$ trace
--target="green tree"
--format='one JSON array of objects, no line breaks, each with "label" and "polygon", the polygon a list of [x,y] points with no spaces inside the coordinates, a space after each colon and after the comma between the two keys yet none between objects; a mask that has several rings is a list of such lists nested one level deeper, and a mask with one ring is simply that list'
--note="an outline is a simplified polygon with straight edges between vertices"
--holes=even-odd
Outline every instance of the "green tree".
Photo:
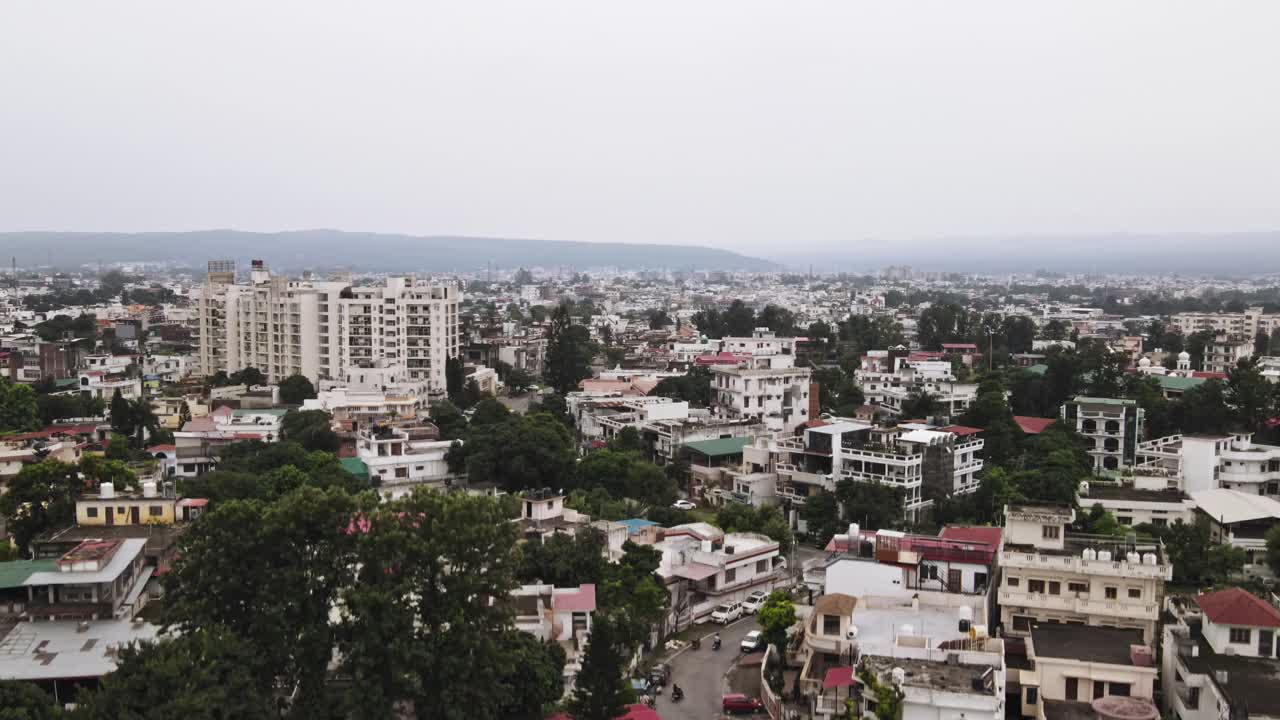
[{"label": "green tree", "polygon": [[497,424],[473,428],[467,444],[467,469],[470,479],[475,482],[494,482],[510,493],[533,488],[560,487],[573,471],[574,461],[571,437],[567,428],[550,415],[540,413],[535,415],[513,416]]},{"label": "green tree", "polygon": [[230,380],[231,385],[261,386],[267,384],[267,378],[257,367],[249,366],[231,375]]},{"label": "green tree", "polygon": [[561,303],[552,314],[546,355],[544,375],[549,384],[559,393],[563,394],[577,390],[580,381],[591,376],[590,364],[595,352],[590,339],[589,332],[585,326],[571,324],[569,304]]},{"label": "green tree", "polygon": [[306,399],[313,399],[317,397],[316,388],[306,376],[299,374],[294,374],[279,383],[281,403],[292,405],[301,405]]},{"label": "green tree", "polygon": [[731,302],[730,306],[723,314],[724,331],[728,336],[737,337],[750,337],[757,326],[755,312],[741,300],[736,299]]},{"label": "green tree", "polygon": [[104,299],[114,299],[119,297],[124,289],[125,285],[129,280],[127,276],[119,270],[113,269],[102,275],[99,279],[99,292]]},{"label": "green tree", "polygon": [[635,426],[626,426],[616,434],[614,438],[610,440],[609,445],[610,449],[620,452],[625,452],[640,453],[645,449],[642,439],[638,430]]},{"label": "green tree", "polygon": [[453,403],[448,401],[442,401],[430,404],[430,418],[440,431],[441,440],[453,440],[463,438],[467,432],[467,419]]},{"label": "green tree", "polygon": [[517,657],[504,641],[513,623],[513,609],[505,602],[489,603],[490,598],[507,598],[516,584],[517,553],[510,552],[519,537],[516,524],[508,522],[501,504],[490,498],[460,494],[440,494],[420,489],[405,498],[383,504],[370,499],[359,513],[355,566],[359,578],[345,589],[342,599],[345,615],[342,627],[343,671],[353,679],[353,716],[356,720],[394,718],[397,704],[406,700],[420,711],[443,720],[497,719],[502,708],[517,701],[476,678],[504,678],[515,673]]},{"label": "green tree", "polygon": [[127,438],[132,437],[136,429],[132,407],[129,401],[123,397],[120,390],[116,389],[113,393],[109,408],[109,417],[113,431]]},{"label": "green tree", "polygon": [[266,720],[279,717],[270,698],[271,675],[261,672],[262,665],[256,648],[226,630],[215,628],[198,628],[168,640],[124,646],[119,650],[117,669],[103,678],[101,687],[82,696],[81,707],[74,716],[86,720],[118,720],[122,718],[169,720]]},{"label": "green tree", "polygon": [[63,713],[50,695],[33,683],[22,681],[9,680],[0,682],[0,720],[56,720],[63,717]]},{"label": "green tree", "polygon": [[[766,642],[774,647],[779,657],[785,657],[788,629],[796,624],[798,620],[792,600],[784,591],[773,591],[759,609],[758,618]],[[782,663],[778,663],[775,667],[781,673]],[[775,686],[775,681],[771,679],[770,684]]]},{"label": "green tree", "polygon": [[1275,575],[1280,575],[1280,525],[1276,525],[1269,529],[1265,535],[1266,549],[1266,561],[1269,567]]},{"label": "green tree", "polygon": [[509,395],[515,397],[525,394],[534,384],[533,378],[524,370],[520,368],[512,368],[507,374],[505,381]]},{"label": "green tree", "polygon": [[914,390],[909,393],[907,399],[903,401],[900,414],[906,418],[929,418],[940,409],[938,398],[926,390]]},{"label": "green tree", "polygon": [[1213,378],[1184,392],[1181,402],[1182,416],[1182,432],[1192,434],[1223,434],[1232,429],[1235,421],[1227,399],[1227,385],[1218,379]]},{"label": "green tree", "polygon": [[837,482],[836,491],[837,498],[845,510],[845,519],[849,522],[855,522],[868,529],[889,529],[901,527],[904,521],[904,494],[901,489],[887,484],[845,481]]},{"label": "green tree", "polygon": [[332,428],[332,415],[322,410],[290,410],[281,420],[281,431],[283,438],[297,443],[308,451],[337,452],[340,444],[340,439]]},{"label": "green tree", "polygon": [[0,495],[0,513],[7,521],[7,529],[13,536],[19,548],[25,551],[31,540],[47,529],[71,524],[74,518],[75,500],[85,489],[84,482],[79,478],[76,466],[54,460],[45,460],[38,463],[26,465],[8,482],[6,492]]},{"label": "green tree", "polygon": [[541,720],[549,714],[552,705],[562,698],[564,690],[563,669],[567,659],[564,649],[556,642],[545,642],[528,633],[517,631],[507,631],[503,639],[503,645],[512,661],[513,671],[498,680],[500,685],[499,694],[507,700],[499,709],[497,716],[514,720]]},{"label": "green tree", "polygon": [[172,571],[164,576],[165,595],[164,624],[186,634],[209,626],[223,626],[254,644],[264,669],[299,685],[302,706],[318,713],[325,703],[324,686],[326,669],[336,640],[330,614],[342,589],[350,585],[354,539],[349,529],[356,503],[343,490],[302,487],[271,503],[252,500],[227,502],[205,516],[183,535]]},{"label": "green tree", "polygon": [[511,411],[499,401],[491,397],[484,397],[475,406],[470,422],[472,428],[492,425],[502,422],[511,415]]},{"label": "green tree", "polygon": [[523,582],[529,583],[538,582],[563,587],[574,587],[586,583],[598,584],[603,582],[608,564],[604,554],[607,548],[606,538],[599,529],[589,528],[572,535],[556,534],[548,538],[542,543],[530,543],[523,545],[516,576]]},{"label": "green tree", "polygon": [[648,312],[648,325],[651,330],[659,330],[664,328],[673,324],[673,321],[665,310],[659,309]]},{"label": "green tree", "polygon": [[38,430],[41,426],[40,409],[36,394],[30,386],[14,383],[6,379],[0,379],[0,434],[9,432],[18,433]]},{"label": "green tree", "polygon": [[715,524],[726,532],[753,532],[763,534],[778,542],[780,551],[784,555],[788,554],[794,539],[788,523],[778,507],[765,507],[755,508],[749,505],[734,503],[723,506],[717,514]]},{"label": "green tree", "polygon": [[569,711],[576,720],[612,720],[623,714],[629,693],[623,683],[623,657],[617,642],[612,621],[605,615],[596,617],[582,662],[582,666],[576,678],[574,693],[569,703]]},{"label": "green tree", "polygon": [[701,408],[710,406],[712,394],[711,389],[712,373],[708,368],[701,366],[696,366],[689,369],[684,375],[664,378],[657,384],[649,394],[653,396],[667,397],[687,402],[693,407]]},{"label": "green tree", "polygon": [[1234,412],[1237,426],[1248,431],[1260,431],[1265,429],[1265,423],[1275,415],[1277,406],[1277,386],[1266,379],[1258,369],[1257,359],[1252,358],[1240,360],[1238,365],[1230,370],[1225,385],[1225,398]]},{"label": "green tree", "polygon": [[840,510],[834,494],[825,492],[820,492],[807,498],[804,505],[800,509],[800,517],[805,521],[809,539],[819,545],[825,545],[835,535],[843,532],[843,525],[840,515]]},{"label": "green tree", "polygon": [[1044,339],[1056,341],[1061,341],[1066,339],[1069,331],[1067,324],[1060,320],[1054,319],[1046,323],[1041,329],[1041,334]]}]

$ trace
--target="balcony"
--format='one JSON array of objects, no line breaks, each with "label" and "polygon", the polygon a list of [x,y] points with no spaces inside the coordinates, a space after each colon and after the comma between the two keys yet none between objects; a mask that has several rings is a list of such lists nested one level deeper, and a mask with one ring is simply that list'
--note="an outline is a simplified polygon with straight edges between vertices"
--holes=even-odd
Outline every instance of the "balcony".
[{"label": "balcony", "polygon": [[1172,580],[1172,565],[1165,563],[1150,565],[1130,562],[1124,559],[1116,560],[1088,560],[1076,555],[1065,555],[1031,552],[1012,551],[1007,549],[1001,553],[1001,563],[1004,567],[1101,576]]}]

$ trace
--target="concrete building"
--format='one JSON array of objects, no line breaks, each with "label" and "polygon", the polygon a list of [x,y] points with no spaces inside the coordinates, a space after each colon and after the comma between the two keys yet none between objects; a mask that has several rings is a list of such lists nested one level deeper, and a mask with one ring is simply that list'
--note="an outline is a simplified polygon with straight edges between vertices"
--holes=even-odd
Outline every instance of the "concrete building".
[{"label": "concrete building", "polygon": [[1145,643],[1141,633],[1133,629],[1102,627],[1079,627],[1050,623],[1035,623],[1026,642],[1026,655],[1030,667],[1017,670],[1017,685],[1020,689],[1021,715],[1039,720],[1063,720],[1082,717],[1093,718],[1122,717],[1134,720],[1158,720],[1159,714],[1153,702],[1157,671],[1150,638]]},{"label": "concrete building", "polygon": [[1261,332],[1269,334],[1280,327],[1280,314],[1269,314],[1264,312],[1262,307],[1252,307],[1240,313],[1201,313],[1189,312],[1176,314],[1170,317],[1170,326],[1185,336],[1204,331],[1227,334],[1251,338]]},{"label": "concrete building", "polygon": [[566,660],[563,671],[564,693],[566,697],[572,693],[576,676],[581,667],[582,659],[591,632],[592,620],[596,607],[596,588],[594,584],[583,584],[575,588],[559,588],[546,584],[531,584],[516,588],[510,596],[515,609],[515,625],[518,630],[532,635],[542,641],[558,643],[565,652]]},{"label": "concrete building", "polygon": [[194,295],[199,321],[200,368],[205,375],[222,370],[229,374],[251,366],[263,371],[273,384],[293,374],[302,374],[318,384],[321,380],[340,379],[351,367],[404,366],[410,381],[426,382],[431,389],[445,389],[445,360],[459,355],[458,306],[461,293],[455,285],[418,283],[411,277],[392,277],[379,287],[355,287],[340,281],[291,280],[271,275],[261,261],[255,261],[248,285],[227,283],[214,274]]},{"label": "concrete building", "polygon": [[1280,502],[1271,497],[1261,497],[1241,491],[1220,488],[1213,490],[1200,491],[1191,494],[1197,518],[1208,525],[1211,542],[1229,544],[1245,552],[1246,562],[1243,571],[1246,576],[1270,576],[1271,572],[1266,561],[1266,534],[1280,522]]},{"label": "concrete building", "polygon": [[1192,494],[1220,488],[1276,498],[1280,496],[1280,447],[1252,442],[1252,432],[1220,435],[1172,435],[1140,443],[1137,449],[1138,463],[1133,470],[1136,477],[1166,477],[1169,484]]},{"label": "concrete building", "polygon": [[1093,457],[1096,472],[1115,471],[1135,465],[1137,444],[1142,435],[1145,412],[1134,400],[1077,396],[1063,405],[1062,417],[1082,435],[1090,446],[1087,451]]},{"label": "concrete building", "polygon": [[1193,596],[1171,597],[1168,604],[1168,619],[1163,628],[1161,663],[1164,711],[1179,720],[1245,720],[1280,717],[1280,695],[1274,691],[1280,682],[1280,648],[1275,639],[1280,629],[1280,610],[1239,587]]},{"label": "concrete building", "polygon": [[1172,567],[1160,542],[1069,533],[1066,528],[1076,519],[1073,509],[1050,506],[1006,506],[1005,511],[1005,534],[999,562],[1003,572],[999,595],[1002,624],[1007,635],[1026,636],[1035,623],[1056,622],[1080,625],[1134,628],[1149,642],[1153,641],[1164,593],[1164,584],[1172,578]]},{"label": "concrete building", "polygon": [[712,371],[713,412],[717,417],[733,420],[753,419],[763,423],[771,431],[789,432],[810,419],[810,404],[809,397],[812,371],[808,368],[774,367],[754,369],[737,367],[713,366]]},{"label": "concrete building", "polygon": [[1249,335],[1244,337],[1228,335],[1223,335],[1217,337],[1205,347],[1203,366],[1204,372],[1227,373],[1234,369],[1239,361],[1253,356],[1254,345],[1253,336]]},{"label": "concrete building", "polygon": [[368,425],[359,431],[356,445],[358,458],[367,466],[370,479],[377,481],[379,493],[386,499],[396,499],[410,493],[415,486],[424,485],[442,490],[454,479],[448,468],[447,457],[452,441],[439,440],[439,432],[434,425],[419,426],[383,427]]},{"label": "concrete building", "polygon": [[684,627],[707,618],[718,603],[730,600],[741,600],[754,590],[769,591],[785,582],[785,559],[781,557],[778,543],[763,535],[752,533],[726,533],[708,523],[691,523],[666,529],[654,547],[663,554],[657,573],[663,579],[671,597],[672,627]]},{"label": "concrete building", "polygon": [[934,429],[926,425],[909,424],[895,427],[872,427],[862,432],[842,433],[838,470],[840,480],[889,484],[903,490],[907,516],[913,519],[940,498],[976,491],[978,484],[976,475],[984,463],[976,454],[984,447],[984,441],[977,437],[975,429],[952,426]]}]

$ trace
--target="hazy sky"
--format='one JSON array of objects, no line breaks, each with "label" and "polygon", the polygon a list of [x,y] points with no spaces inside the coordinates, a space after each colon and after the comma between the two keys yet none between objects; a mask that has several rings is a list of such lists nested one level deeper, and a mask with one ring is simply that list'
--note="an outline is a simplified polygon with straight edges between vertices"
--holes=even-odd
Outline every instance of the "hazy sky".
[{"label": "hazy sky", "polygon": [[776,256],[787,247],[846,248],[868,238],[920,239],[948,235],[1032,232],[1280,230],[1280,2],[1223,0],[1073,1],[740,0],[412,1],[155,0],[7,0],[0,5],[0,229],[125,230],[337,228],[435,234],[699,243]]}]

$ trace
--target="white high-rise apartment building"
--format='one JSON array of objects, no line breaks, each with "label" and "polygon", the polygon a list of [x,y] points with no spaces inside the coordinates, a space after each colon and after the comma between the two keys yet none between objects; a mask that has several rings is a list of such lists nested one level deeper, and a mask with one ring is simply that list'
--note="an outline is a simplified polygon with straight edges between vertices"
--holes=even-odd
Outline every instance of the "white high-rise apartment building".
[{"label": "white high-rise apartment building", "polygon": [[459,354],[458,304],[461,292],[452,284],[420,284],[411,277],[389,277],[383,286],[354,287],[342,281],[291,280],[271,276],[261,261],[255,261],[248,284],[234,284],[226,273],[210,273],[210,281],[196,292],[201,373],[209,375],[222,370],[230,374],[248,367],[257,367],[274,383],[296,373],[315,381],[344,378],[354,368],[402,368],[409,381],[425,383],[429,389],[445,389],[445,360]]}]

